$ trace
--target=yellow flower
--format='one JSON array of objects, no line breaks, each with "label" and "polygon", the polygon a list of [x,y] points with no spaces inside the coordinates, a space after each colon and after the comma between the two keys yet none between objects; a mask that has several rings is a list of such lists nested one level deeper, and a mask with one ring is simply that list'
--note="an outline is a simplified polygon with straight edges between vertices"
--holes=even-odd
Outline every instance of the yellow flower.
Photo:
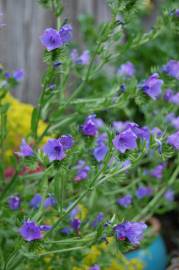
[{"label": "yellow flower", "polygon": [[86,270],[88,268],[84,266],[82,267],[73,267],[72,270]]},{"label": "yellow flower", "polygon": [[82,204],[79,204],[79,208],[80,212],[78,213],[77,218],[82,219],[80,220],[84,220],[86,218],[88,211],[87,207],[86,209]]},{"label": "yellow flower", "polygon": [[[21,102],[9,94],[7,94],[4,100],[4,103],[8,103],[11,105],[10,106],[7,113],[7,126],[8,134],[5,143],[6,159],[8,160],[19,147],[20,144],[23,137],[27,137],[30,133],[31,129],[31,117],[33,109],[32,105]],[[47,124],[40,120],[39,122],[38,135],[42,134],[42,133],[45,129],[47,125]],[[42,143],[46,142],[47,138],[45,138]]]},{"label": "yellow flower", "polygon": [[88,254],[84,259],[84,264],[91,265],[95,263],[96,263],[97,259],[101,254],[101,253],[98,247],[96,246],[92,246]]},{"label": "yellow flower", "polygon": [[112,260],[111,264],[112,265],[105,270],[128,270],[123,267],[125,266],[120,264],[114,260]]},{"label": "yellow flower", "polygon": [[108,244],[105,242],[102,243],[98,245],[98,248],[102,251],[104,251],[108,249],[112,243],[113,241],[113,237],[108,237],[107,240]]},{"label": "yellow flower", "polygon": [[144,269],[144,265],[143,264],[140,260],[136,259],[131,259],[129,262],[129,266],[130,266],[129,270],[143,270]]}]

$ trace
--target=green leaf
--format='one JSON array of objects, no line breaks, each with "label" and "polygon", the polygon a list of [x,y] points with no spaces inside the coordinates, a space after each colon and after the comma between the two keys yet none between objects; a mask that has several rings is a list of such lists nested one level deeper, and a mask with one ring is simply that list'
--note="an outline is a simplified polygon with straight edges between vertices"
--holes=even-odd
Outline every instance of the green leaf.
[{"label": "green leaf", "polygon": [[37,132],[37,128],[38,118],[38,112],[37,108],[34,108],[32,113],[31,124],[31,129],[33,136],[36,136]]}]

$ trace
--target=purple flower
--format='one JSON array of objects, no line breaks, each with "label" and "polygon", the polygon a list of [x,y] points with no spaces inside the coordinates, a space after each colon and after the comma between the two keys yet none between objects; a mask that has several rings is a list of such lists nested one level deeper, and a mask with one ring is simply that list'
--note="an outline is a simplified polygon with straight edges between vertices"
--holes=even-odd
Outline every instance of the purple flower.
[{"label": "purple flower", "polygon": [[66,24],[62,26],[59,32],[60,38],[63,44],[63,45],[70,42],[72,39],[72,26],[70,24]]},{"label": "purple flower", "polygon": [[48,225],[40,225],[40,230],[43,231],[48,231],[52,229],[52,226]]},{"label": "purple flower", "polygon": [[136,135],[139,138],[145,140],[148,144],[150,140],[150,132],[148,128],[146,127],[139,127],[137,124],[133,123],[129,123],[128,126]]},{"label": "purple flower", "polygon": [[64,235],[66,235],[70,234],[71,230],[71,228],[67,227],[65,227],[61,229],[60,232],[61,233]]},{"label": "purple flower", "polygon": [[15,71],[14,70],[13,77],[16,81],[20,81],[24,78],[24,74],[25,74],[23,69],[19,69]]},{"label": "purple flower", "polygon": [[136,195],[138,199],[142,199],[142,198],[151,196],[152,192],[153,192],[151,187],[148,187],[143,186],[139,187],[136,191]]},{"label": "purple flower", "polygon": [[170,135],[167,140],[167,143],[171,145],[177,150],[179,150],[179,131],[177,131],[177,132]]},{"label": "purple flower", "polygon": [[45,208],[52,207],[55,205],[57,204],[55,203],[57,203],[55,198],[52,196],[50,196],[45,200],[44,205]]},{"label": "purple flower", "polygon": [[108,137],[106,133],[103,133],[99,135],[96,140],[97,144],[101,144],[106,142],[108,138]]},{"label": "purple flower", "polygon": [[179,9],[176,9],[175,12],[175,16],[178,17],[179,17]]},{"label": "purple flower", "polygon": [[99,212],[95,219],[93,221],[91,225],[94,229],[98,224],[100,224],[104,218],[104,214],[101,212]]},{"label": "purple flower", "polygon": [[126,90],[126,85],[125,84],[121,84],[120,86],[120,90],[123,94]]},{"label": "purple flower", "polygon": [[114,228],[116,235],[117,239],[120,240],[124,240],[127,238],[129,242],[133,245],[139,245],[141,240],[143,239],[143,235],[144,231],[147,227],[147,226],[145,223],[141,222],[131,222],[127,221],[123,223],[118,225]]},{"label": "purple flower", "polygon": [[10,79],[12,76],[10,72],[5,72],[5,74],[4,74],[6,79]]},{"label": "purple flower", "polygon": [[163,83],[163,82],[164,81],[159,79],[159,75],[156,73],[155,73],[149,77],[143,84],[142,86],[142,90],[149,96],[153,99],[155,100],[156,99],[160,96],[161,92],[161,87]]},{"label": "purple flower", "polygon": [[117,200],[117,204],[126,208],[130,205],[131,205],[132,201],[132,196],[129,194],[126,195],[121,198]]},{"label": "purple flower", "polygon": [[63,148],[65,151],[71,148],[72,148],[72,147],[74,143],[73,137],[70,135],[65,135],[61,136],[59,140],[63,147]]},{"label": "purple flower", "polygon": [[165,91],[164,98],[166,101],[170,101],[172,96],[173,96],[174,92],[172,91],[174,90],[168,89]]},{"label": "purple flower", "polygon": [[158,127],[154,127],[151,131],[152,135],[156,136],[157,137],[161,137],[163,133]]},{"label": "purple flower", "polygon": [[160,164],[158,165],[154,168],[152,170],[150,174],[152,176],[158,179],[161,179],[163,175],[163,171],[165,168],[165,164]]},{"label": "purple flower", "polygon": [[169,62],[165,65],[163,66],[162,71],[166,73],[172,77],[177,78],[175,79],[179,80],[179,61],[173,60],[169,60]]},{"label": "purple flower", "polygon": [[22,139],[22,142],[20,146],[20,152],[16,152],[17,155],[23,157],[29,157],[34,155],[34,153],[31,147],[27,144],[25,139]]},{"label": "purple flower", "polygon": [[57,68],[62,65],[62,62],[61,61],[57,61],[53,63],[53,67],[56,68]]},{"label": "purple flower", "polygon": [[100,270],[100,266],[96,264],[97,265],[93,265],[93,266],[88,269],[90,270]]},{"label": "purple flower", "polygon": [[73,219],[71,223],[71,226],[75,231],[79,231],[81,223],[80,219],[74,218],[76,219]]},{"label": "purple flower", "polygon": [[74,50],[72,50],[71,54],[71,58],[74,63],[82,65],[86,65],[89,64],[90,58],[90,54],[88,50],[86,50],[79,56],[78,52],[75,48]]},{"label": "purple flower", "polygon": [[88,176],[89,170],[90,172],[90,167],[87,165],[86,164],[84,160],[79,160],[78,163],[77,167],[76,165],[77,171],[77,175],[75,176],[75,180],[76,182],[80,182],[82,180],[86,179]]},{"label": "purple flower", "polygon": [[118,68],[117,74],[121,75],[119,76],[131,77],[135,74],[135,70],[134,66],[131,62],[127,62],[127,63],[122,64],[119,69]]},{"label": "purple flower", "polygon": [[92,137],[96,136],[97,132],[97,126],[95,122],[95,120],[96,120],[94,115],[91,115],[87,117],[84,123],[81,128],[83,134],[87,136],[92,136]]},{"label": "purple flower", "polygon": [[77,59],[78,61],[79,55],[77,49],[73,49],[71,52],[70,56],[73,62],[76,63]]},{"label": "purple flower", "polygon": [[172,189],[168,189],[165,193],[164,195],[165,199],[169,202],[173,202],[174,200],[174,191]]},{"label": "purple flower", "polygon": [[70,215],[70,219],[72,220],[77,216],[80,211],[79,207],[77,206],[71,210]]},{"label": "purple flower", "polygon": [[32,199],[31,198],[30,204],[29,204],[31,208],[38,209],[39,208],[42,201],[42,196],[41,195],[37,193],[37,195],[36,193]]},{"label": "purple flower", "polygon": [[90,54],[88,50],[86,50],[81,54],[80,59],[81,64],[85,65],[89,64],[90,60]]},{"label": "purple flower", "polygon": [[167,89],[164,96],[164,99],[174,104],[179,105],[179,93],[174,94],[174,91],[170,89]]},{"label": "purple flower", "polygon": [[175,118],[175,114],[173,113],[174,112],[170,113],[166,115],[166,119],[169,123],[171,121]]},{"label": "purple flower", "polygon": [[44,152],[48,157],[50,161],[59,160],[61,160],[65,158],[65,155],[64,148],[60,140],[61,139],[49,139],[47,143],[44,146],[43,150]]},{"label": "purple flower", "polygon": [[10,196],[8,200],[9,208],[13,210],[16,210],[20,208],[21,200],[19,196]]},{"label": "purple flower", "polygon": [[179,129],[179,117],[175,117],[177,118],[173,118],[171,121],[172,126],[177,129]]},{"label": "purple flower", "polygon": [[93,151],[93,154],[96,160],[99,162],[103,161],[108,151],[108,147],[103,143],[99,143],[95,148]]},{"label": "purple flower", "polygon": [[102,119],[100,118],[95,118],[95,115],[91,115],[90,117],[92,117],[94,122],[95,123],[97,128],[99,129],[103,127],[104,125],[104,123]]},{"label": "purple flower", "polygon": [[125,130],[126,128],[126,122],[116,121],[114,121],[112,125],[115,130],[115,131],[120,132]]},{"label": "purple flower", "polygon": [[126,169],[130,167],[131,167],[131,161],[129,160],[124,160],[126,161],[122,162],[121,166],[122,168],[126,168]]},{"label": "purple flower", "polygon": [[56,88],[56,84],[51,83],[50,85],[49,83],[49,88],[50,90],[54,90]]},{"label": "purple flower", "polygon": [[179,105],[179,93],[177,93],[170,98],[170,102],[174,104]]},{"label": "purple flower", "polygon": [[131,150],[136,148],[137,146],[137,142],[136,144],[137,137],[134,132],[130,129],[128,129],[118,134],[113,140],[113,144],[118,151],[125,154],[126,150]]},{"label": "purple flower", "polygon": [[42,238],[42,236],[40,228],[34,221],[28,220],[26,221],[25,221],[19,231],[21,235],[24,239],[24,240],[29,241],[37,240]]},{"label": "purple flower", "polygon": [[40,38],[40,40],[43,46],[49,51],[51,51],[60,47],[63,46],[63,42],[59,33],[56,29],[51,28],[47,28],[43,33]]}]

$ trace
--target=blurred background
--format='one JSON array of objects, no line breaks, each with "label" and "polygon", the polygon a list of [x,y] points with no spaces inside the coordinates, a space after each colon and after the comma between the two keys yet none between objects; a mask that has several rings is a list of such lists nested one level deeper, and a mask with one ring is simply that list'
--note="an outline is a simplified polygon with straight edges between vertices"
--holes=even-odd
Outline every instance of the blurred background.
[{"label": "blurred background", "polygon": [[[41,6],[39,5],[38,0],[0,0],[1,24],[6,24],[0,27],[0,63],[4,65],[6,69],[13,70],[20,68],[25,69],[25,78],[18,88],[14,90],[14,94],[23,101],[35,104],[40,92],[40,83],[41,77],[44,67],[42,60],[42,55],[43,49],[38,38],[45,28],[55,26],[55,19],[50,11],[46,10]],[[106,20],[110,17],[110,13],[107,7],[106,0],[63,0],[64,8],[64,15],[73,26],[74,28],[74,38],[82,47],[82,41],[80,35],[78,20],[77,19],[80,14],[90,14],[94,16],[96,23]],[[141,0],[147,2],[151,10],[150,14],[145,18],[143,22],[146,28],[150,28],[150,27],[155,19],[158,8],[162,1],[158,0]]]}]

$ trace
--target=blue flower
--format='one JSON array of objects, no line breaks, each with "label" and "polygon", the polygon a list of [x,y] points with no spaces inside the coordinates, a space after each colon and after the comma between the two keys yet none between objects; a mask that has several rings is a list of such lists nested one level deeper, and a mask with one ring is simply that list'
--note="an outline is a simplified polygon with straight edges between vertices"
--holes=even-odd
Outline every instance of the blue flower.
[{"label": "blue flower", "polygon": [[130,62],[128,60],[128,62],[121,65],[117,72],[117,74],[121,75],[119,76],[131,77],[135,74],[135,70],[134,65]]},{"label": "blue flower", "polygon": [[172,77],[177,78],[175,79],[179,80],[179,61],[175,60],[169,60],[169,62],[165,65],[163,66],[162,71],[166,73]]},{"label": "blue flower", "polygon": [[72,50],[71,54],[71,58],[74,63],[77,64],[81,65],[85,65],[89,64],[90,58],[90,54],[88,50],[86,50],[80,55],[79,55],[77,50],[75,49],[73,50]]},{"label": "blue flower", "polygon": [[43,231],[48,231],[52,229],[52,226],[48,225],[40,225],[40,230]]},{"label": "blue flower", "polygon": [[59,32],[60,38],[64,46],[67,42],[68,44],[72,39],[72,26],[70,24],[66,24],[62,26]]},{"label": "blue flower", "polygon": [[135,133],[130,129],[128,129],[118,134],[113,140],[113,144],[118,151],[125,154],[126,150],[132,150],[136,148],[137,146],[137,142],[136,144],[137,137]]},{"label": "blue flower", "polygon": [[31,208],[38,209],[39,208],[42,201],[42,196],[41,195],[37,193],[38,194],[35,194],[33,198],[31,200],[29,204]]},{"label": "blue flower", "polygon": [[101,223],[104,218],[104,216],[103,212],[99,212],[98,214],[91,224],[92,227],[94,228]]},{"label": "blue flower", "polygon": [[61,139],[49,139],[47,143],[44,146],[43,150],[44,152],[48,157],[50,161],[59,160],[63,160],[65,158],[65,154],[63,146],[60,140]]},{"label": "blue flower", "polygon": [[43,33],[40,38],[40,40],[43,46],[49,51],[51,51],[55,49],[59,48],[64,45],[63,44],[61,37],[59,33],[56,29],[51,28],[47,28]]},{"label": "blue flower", "polygon": [[20,146],[20,152],[16,152],[17,155],[23,157],[30,157],[34,155],[34,153],[31,147],[27,144],[25,139],[22,139],[22,142]]},{"label": "blue flower", "polygon": [[24,240],[29,241],[38,240],[42,238],[41,229],[40,231],[40,226],[37,225],[34,221],[28,220],[26,221],[25,221],[19,231],[21,235],[24,239]]},{"label": "blue flower", "polygon": [[174,200],[174,191],[172,189],[168,189],[165,193],[164,195],[165,199],[169,202],[173,202]]},{"label": "blue flower", "polygon": [[95,115],[91,115],[87,117],[84,123],[81,127],[81,130],[84,135],[88,136],[92,136],[92,137],[96,136],[98,130],[97,125],[95,119],[96,121],[96,119]]},{"label": "blue flower", "polygon": [[178,131],[174,133],[169,136],[167,140],[168,144],[172,145],[176,150],[179,150],[179,131]]},{"label": "blue flower", "polygon": [[80,219],[76,218],[71,221],[71,226],[75,231],[79,231],[81,223]]},{"label": "blue flower", "polygon": [[166,165],[163,163],[156,166],[156,167],[152,169],[151,174],[150,172],[151,176],[152,176],[158,179],[161,179],[163,175],[163,170],[165,169]]},{"label": "blue flower", "polygon": [[137,198],[141,199],[145,197],[148,197],[152,195],[152,191],[153,192],[151,187],[141,186],[136,190],[136,194]]},{"label": "blue flower", "polygon": [[19,196],[10,196],[8,200],[9,208],[13,210],[16,210],[20,208],[21,200]]},{"label": "blue flower", "polygon": [[142,85],[142,90],[149,96],[153,99],[155,100],[156,99],[160,96],[161,92],[161,88],[163,84],[163,80],[161,80],[159,79],[159,75],[156,73],[155,73],[149,77]]},{"label": "blue flower", "polygon": [[108,151],[108,147],[103,143],[100,143],[94,148],[93,153],[93,154],[96,160],[99,162],[103,161]]},{"label": "blue flower", "polygon": [[86,162],[83,160],[79,160],[77,166],[76,165],[77,171],[77,175],[75,176],[75,180],[76,182],[80,182],[81,180],[85,180],[88,176],[89,170],[90,172],[90,168],[87,164],[86,166]]},{"label": "blue flower", "polygon": [[52,207],[55,205],[57,204],[55,203],[57,203],[55,198],[52,196],[50,196],[45,200],[44,205],[45,208]]},{"label": "blue flower", "polygon": [[91,266],[89,269],[90,270],[100,270],[100,266],[96,264],[96,265]]},{"label": "blue flower", "polygon": [[16,81],[20,81],[24,78],[24,74],[25,74],[23,69],[19,69],[15,71],[14,70],[13,77]]},{"label": "blue flower", "polygon": [[126,195],[121,198],[117,200],[117,205],[118,203],[121,207],[122,206],[126,208],[130,205],[131,205],[132,201],[132,196],[129,194]]},{"label": "blue flower", "polygon": [[147,226],[145,223],[141,222],[132,222],[126,221],[126,222],[119,224],[114,228],[117,240],[124,240],[127,238],[129,242],[133,245],[139,245],[141,240],[143,239],[143,234],[147,227]]}]

